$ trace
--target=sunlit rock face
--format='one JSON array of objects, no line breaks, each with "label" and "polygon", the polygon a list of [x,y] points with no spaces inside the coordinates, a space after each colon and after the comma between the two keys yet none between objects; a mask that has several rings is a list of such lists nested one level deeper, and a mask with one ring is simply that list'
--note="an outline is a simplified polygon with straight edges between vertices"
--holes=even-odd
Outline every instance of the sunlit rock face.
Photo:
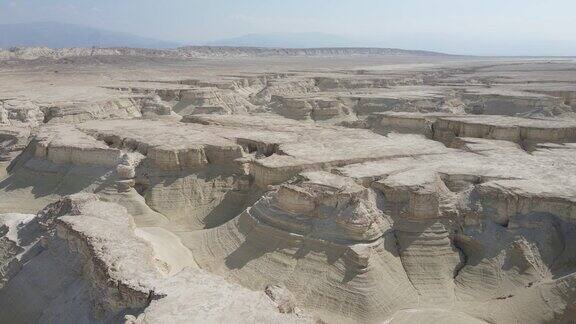
[{"label": "sunlit rock face", "polygon": [[576,315],[576,143],[574,62],[560,60],[517,59],[505,61],[378,49],[318,49],[300,50],[191,47],[164,51],[125,49],[17,49],[0,53],[0,323],[108,323],[112,322],[143,323],[572,323]]}]

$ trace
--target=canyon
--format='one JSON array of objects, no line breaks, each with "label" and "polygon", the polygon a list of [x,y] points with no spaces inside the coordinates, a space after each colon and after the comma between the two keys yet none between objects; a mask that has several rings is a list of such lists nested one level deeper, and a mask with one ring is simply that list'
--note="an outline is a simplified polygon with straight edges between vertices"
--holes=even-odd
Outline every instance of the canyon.
[{"label": "canyon", "polygon": [[0,51],[0,323],[388,323],[576,323],[576,58],[473,57],[388,49],[277,49],[214,47],[188,47],[170,51],[120,48],[82,49],[17,48]]}]

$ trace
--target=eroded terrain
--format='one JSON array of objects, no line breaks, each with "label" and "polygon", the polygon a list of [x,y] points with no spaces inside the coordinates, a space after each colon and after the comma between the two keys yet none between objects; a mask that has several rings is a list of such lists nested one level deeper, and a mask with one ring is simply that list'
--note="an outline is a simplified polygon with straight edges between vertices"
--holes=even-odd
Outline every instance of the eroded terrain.
[{"label": "eroded terrain", "polygon": [[576,316],[576,101],[576,63],[575,59],[458,57],[419,52],[352,50],[264,51],[260,50],[189,48],[175,52],[102,50],[89,53],[80,49],[58,52],[46,49],[21,49],[0,53],[0,323],[108,323],[269,322],[368,323],[573,323]]}]

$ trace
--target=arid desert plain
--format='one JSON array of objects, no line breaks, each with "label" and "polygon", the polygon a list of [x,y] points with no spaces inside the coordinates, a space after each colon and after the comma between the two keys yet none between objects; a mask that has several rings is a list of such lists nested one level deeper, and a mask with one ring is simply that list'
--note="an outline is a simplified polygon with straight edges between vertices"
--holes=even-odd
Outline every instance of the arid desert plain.
[{"label": "arid desert plain", "polygon": [[576,323],[576,58],[451,56],[432,52],[358,48],[282,49],[215,47],[187,47],[173,50],[16,48],[0,51],[0,323],[334,323],[427,324]]}]

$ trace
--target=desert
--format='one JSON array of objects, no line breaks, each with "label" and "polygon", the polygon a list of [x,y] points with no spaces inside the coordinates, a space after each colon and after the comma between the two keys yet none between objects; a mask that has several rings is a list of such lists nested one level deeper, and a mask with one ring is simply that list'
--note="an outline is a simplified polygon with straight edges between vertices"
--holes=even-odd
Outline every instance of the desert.
[{"label": "desert", "polygon": [[575,58],[478,57],[419,51],[356,48],[276,49],[229,47],[186,47],[173,50],[154,50],[118,48],[55,49],[26,47],[0,51],[0,317],[1,323],[301,323],[574,323],[576,312],[576,64]]}]

